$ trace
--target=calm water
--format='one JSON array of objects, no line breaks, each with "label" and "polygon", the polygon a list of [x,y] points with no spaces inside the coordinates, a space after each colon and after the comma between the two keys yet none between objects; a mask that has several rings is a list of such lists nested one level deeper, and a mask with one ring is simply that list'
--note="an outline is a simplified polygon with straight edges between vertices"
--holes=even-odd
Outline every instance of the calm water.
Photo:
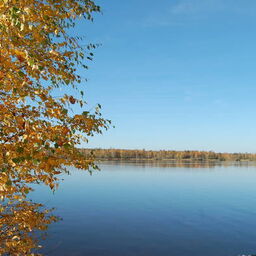
[{"label": "calm water", "polygon": [[154,256],[158,255],[171,256],[236,256],[244,254],[256,254],[256,167],[236,167],[238,166],[203,168],[142,166],[129,164],[125,165],[111,165],[101,165],[102,171],[94,173],[91,177],[88,173],[72,170],[72,175],[65,178],[59,189],[54,195],[46,188],[39,188],[32,197],[37,201],[56,208],[55,214],[62,216],[63,220],[50,226],[48,237],[43,244],[46,248],[42,252],[47,255],[124,256]]}]

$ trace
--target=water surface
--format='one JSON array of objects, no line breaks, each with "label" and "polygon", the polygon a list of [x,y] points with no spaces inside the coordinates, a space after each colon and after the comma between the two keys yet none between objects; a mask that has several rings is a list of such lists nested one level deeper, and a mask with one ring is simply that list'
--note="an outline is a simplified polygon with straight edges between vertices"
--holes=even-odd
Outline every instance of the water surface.
[{"label": "water surface", "polygon": [[43,254],[49,255],[128,256],[153,256],[157,255],[174,256],[227,256],[247,254],[256,254],[256,168],[252,166],[236,166],[180,167],[167,167],[144,165],[124,164],[120,165],[112,164],[101,165],[102,172],[96,172],[91,176],[87,173],[73,169],[70,176],[63,176],[64,180],[54,195],[45,187],[39,187],[33,195],[34,200],[56,208],[55,213],[64,219],[50,227],[47,240],[43,242],[44,247]]}]

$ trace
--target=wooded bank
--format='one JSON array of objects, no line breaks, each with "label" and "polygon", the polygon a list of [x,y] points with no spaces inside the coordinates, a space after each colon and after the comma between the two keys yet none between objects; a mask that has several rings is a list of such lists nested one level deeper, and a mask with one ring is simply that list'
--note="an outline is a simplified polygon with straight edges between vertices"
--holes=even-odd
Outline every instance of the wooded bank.
[{"label": "wooded bank", "polygon": [[184,151],[162,150],[157,151],[149,150],[111,149],[80,149],[86,155],[84,156],[89,157],[94,156],[96,160],[168,160],[173,161],[171,160],[182,161],[203,161],[201,162],[208,161],[256,161],[256,154],[248,153],[218,153],[211,151]]}]

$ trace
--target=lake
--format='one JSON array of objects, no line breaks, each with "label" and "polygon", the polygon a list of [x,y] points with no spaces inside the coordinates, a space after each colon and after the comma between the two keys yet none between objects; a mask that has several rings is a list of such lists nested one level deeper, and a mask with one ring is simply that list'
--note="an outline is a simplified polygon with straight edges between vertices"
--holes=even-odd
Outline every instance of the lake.
[{"label": "lake", "polygon": [[64,180],[54,194],[45,187],[39,187],[32,195],[33,200],[43,203],[50,207],[56,207],[55,213],[64,219],[49,227],[47,239],[43,242],[44,248],[41,252],[47,255],[60,255],[117,256],[150,256],[161,255],[170,256],[232,256],[256,254],[256,167],[244,165],[232,166],[190,166],[166,166],[135,164],[107,164],[101,165],[101,172],[94,172],[91,177],[88,172],[84,172],[73,169],[70,176],[63,176]]}]

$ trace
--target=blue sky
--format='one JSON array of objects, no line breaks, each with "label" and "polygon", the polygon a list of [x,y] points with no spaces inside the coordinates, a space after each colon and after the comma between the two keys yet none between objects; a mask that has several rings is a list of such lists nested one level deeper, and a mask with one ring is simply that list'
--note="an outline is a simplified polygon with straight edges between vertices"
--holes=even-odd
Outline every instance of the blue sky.
[{"label": "blue sky", "polygon": [[231,152],[256,152],[256,31],[256,1],[250,0],[172,0],[163,0],[159,1],[147,0],[131,0],[125,1],[115,0],[101,1],[96,2],[102,6],[103,15],[96,15],[94,23],[79,22],[75,32],[86,37],[88,41],[103,44],[95,52],[95,57],[88,72],[80,71],[83,77],[87,77],[89,81],[83,84],[89,108],[99,102],[103,107],[104,117],[111,119],[115,127],[101,135],[92,138],[86,147],[192,150],[209,150]]}]

